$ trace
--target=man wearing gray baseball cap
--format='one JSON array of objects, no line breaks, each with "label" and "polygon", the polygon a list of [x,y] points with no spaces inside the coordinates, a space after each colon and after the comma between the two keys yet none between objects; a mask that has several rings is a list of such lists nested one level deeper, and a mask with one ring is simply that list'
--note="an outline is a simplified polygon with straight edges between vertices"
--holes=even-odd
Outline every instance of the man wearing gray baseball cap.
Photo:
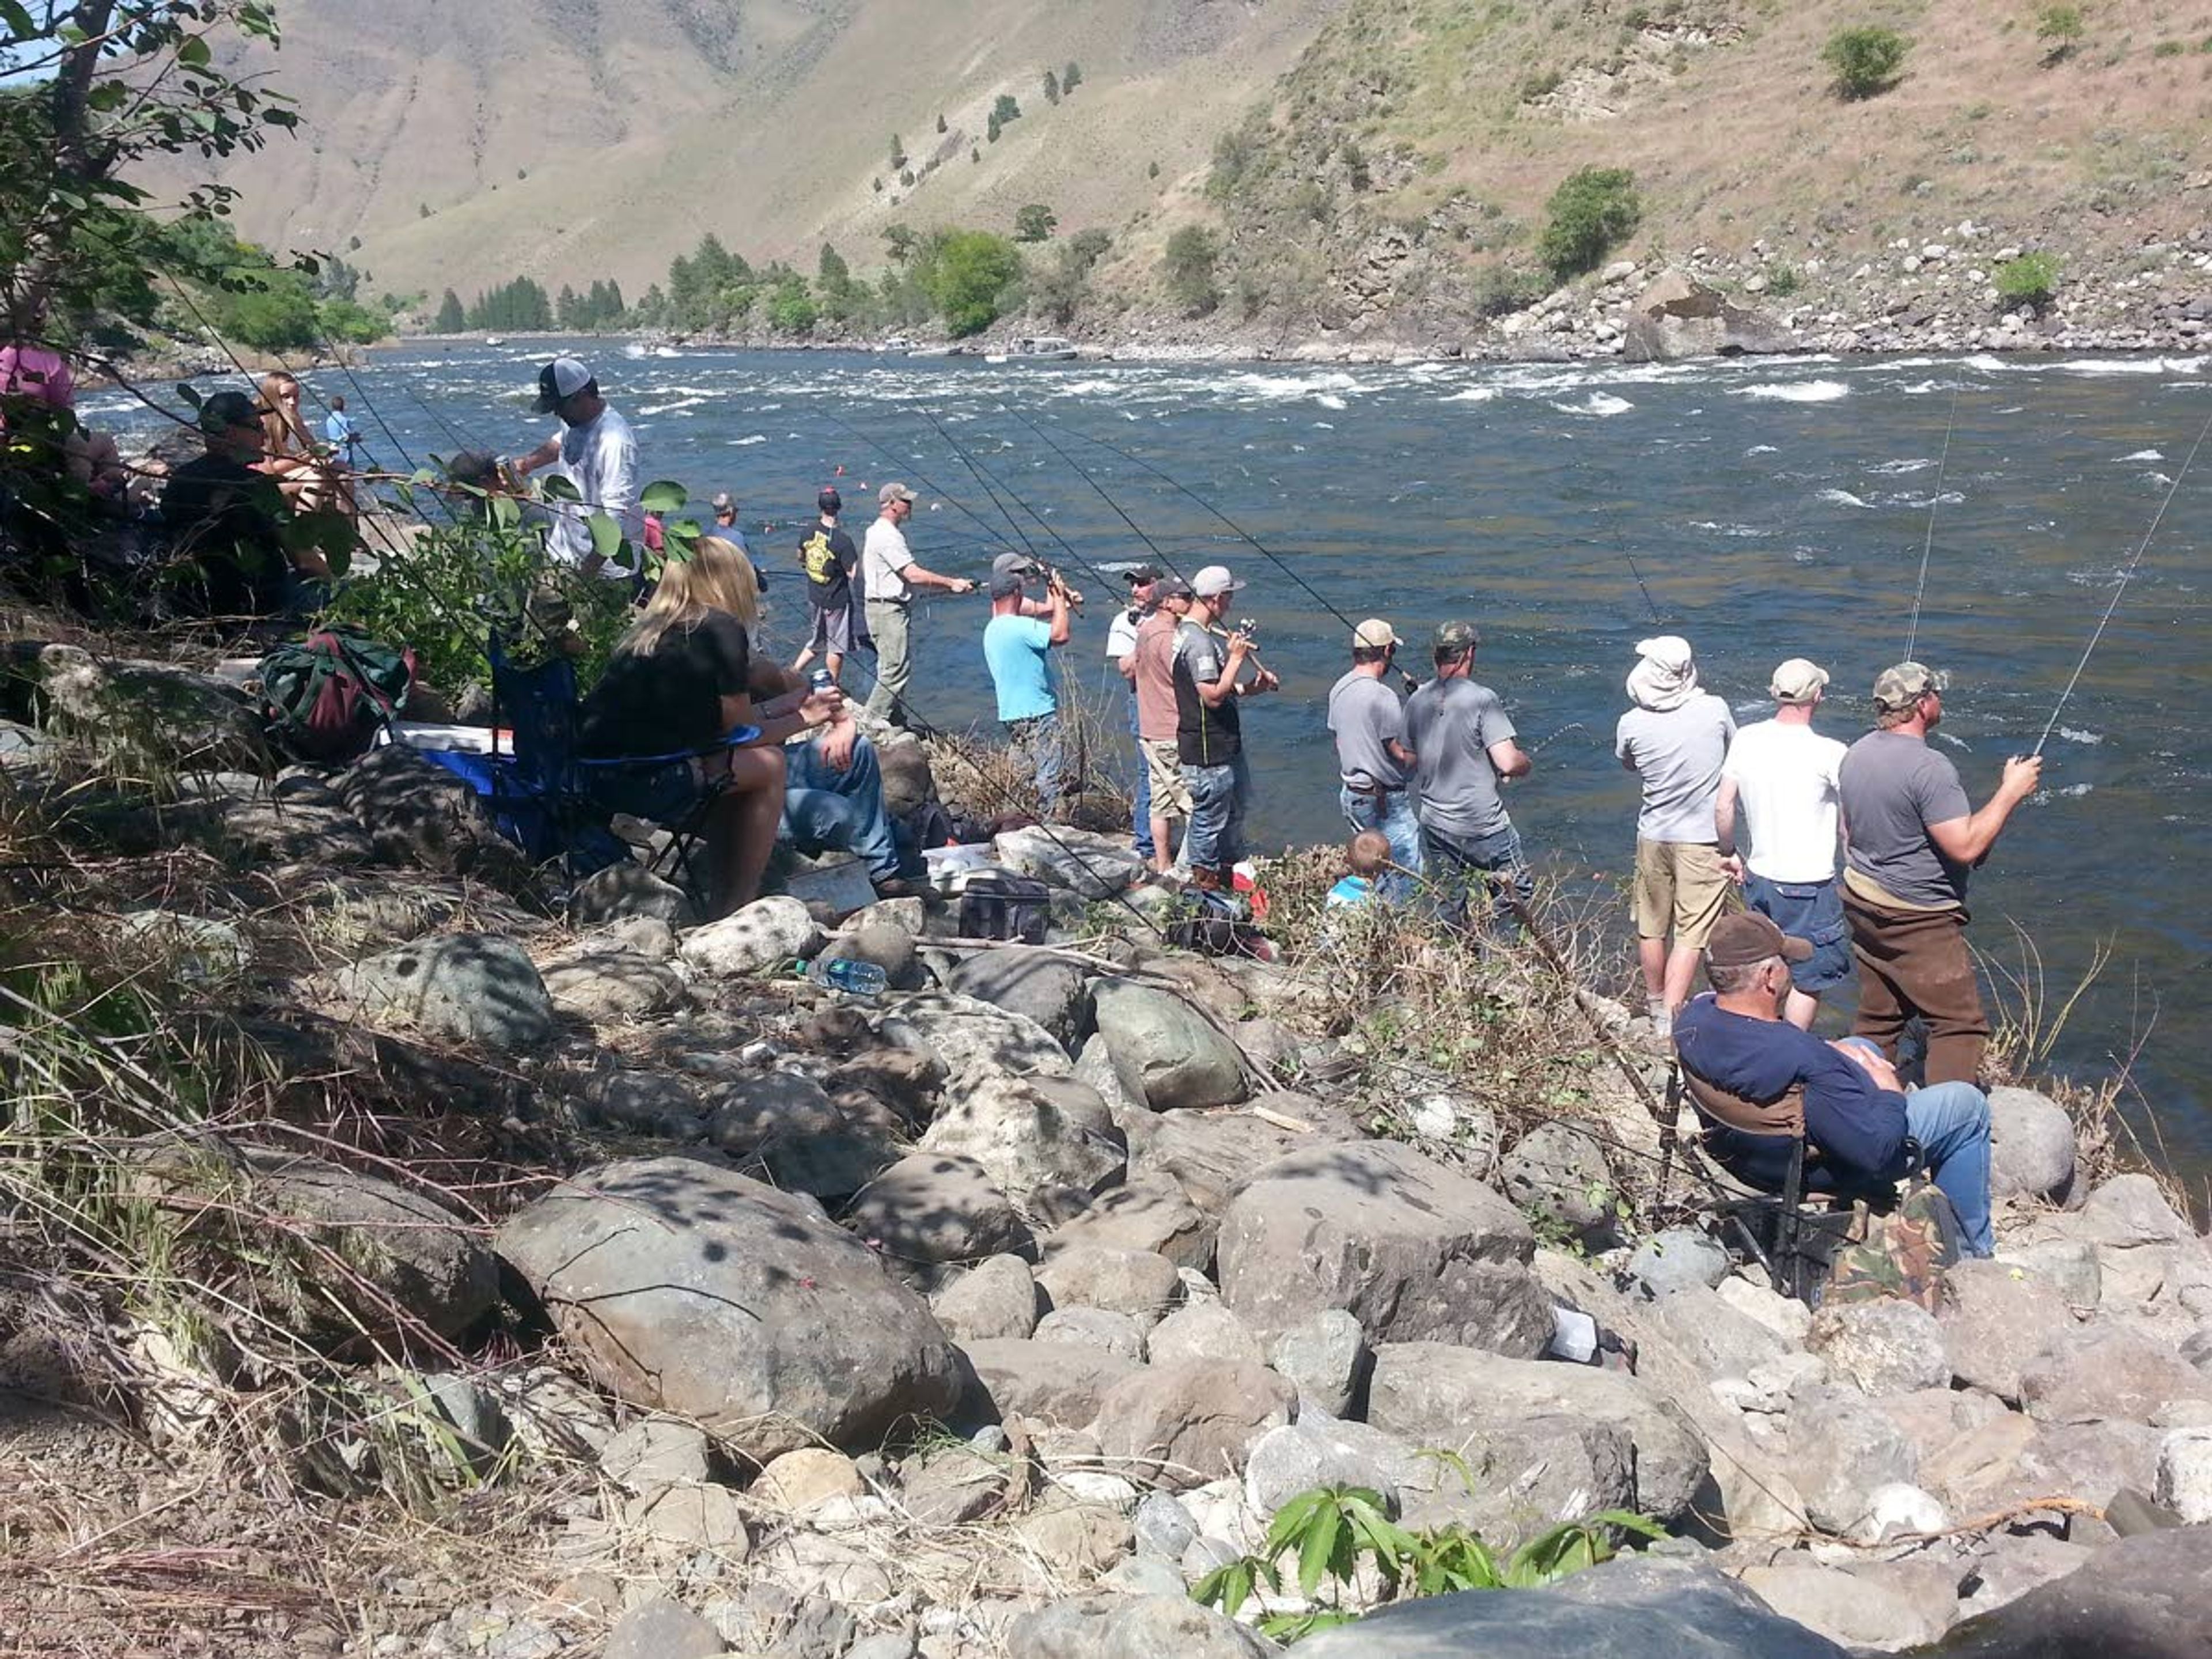
[{"label": "man wearing gray baseball cap", "polygon": [[[623,580],[633,580],[646,548],[635,437],[626,419],[606,402],[590,368],[576,359],[561,356],[547,363],[538,374],[535,410],[558,416],[562,429],[514,463],[518,474],[557,466],[575,489],[580,501],[556,504],[547,539],[548,551],[587,574]],[[602,514],[611,519],[619,530],[623,548],[611,559],[597,551],[591,529],[591,520]]]},{"label": "man wearing gray baseball cap", "polygon": [[908,544],[902,527],[911,515],[916,496],[903,483],[890,482],[878,489],[879,517],[865,535],[860,562],[866,619],[877,651],[876,684],[866,704],[867,713],[896,726],[909,725],[904,696],[911,674],[910,608],[915,590],[926,586],[962,595],[975,591],[974,580],[942,576],[919,565]]},{"label": "man wearing gray baseball cap", "polygon": [[[1810,944],[1810,956],[1790,963],[1791,988],[1784,1015],[1790,1024],[1809,1030],[1824,993],[1843,984],[1850,974],[1849,939],[1837,877],[1839,828],[1838,775],[1846,745],[1812,729],[1829,675],[1805,658],[1791,658],[1776,668],[1769,684],[1777,714],[1740,730],[1724,761],[1713,814],[1722,868],[1743,888],[1747,906],[1774,921],[1782,933]],[[1747,823],[1752,849],[1747,856],[1738,850],[1738,811]]]}]

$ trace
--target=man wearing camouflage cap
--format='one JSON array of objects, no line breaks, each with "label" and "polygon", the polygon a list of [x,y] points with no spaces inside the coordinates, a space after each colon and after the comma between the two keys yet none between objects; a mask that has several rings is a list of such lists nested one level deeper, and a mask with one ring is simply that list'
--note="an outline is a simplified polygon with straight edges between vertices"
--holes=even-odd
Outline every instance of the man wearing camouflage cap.
[{"label": "man wearing camouflage cap", "polygon": [[2039,787],[2040,758],[2008,758],[1996,792],[1979,811],[1972,810],[1954,765],[1925,741],[1942,719],[1946,676],[1910,660],[1883,671],[1873,688],[1877,727],[1850,747],[1840,769],[1839,795],[1849,833],[1843,896],[1862,982],[1855,1034],[1873,1040],[1893,1061],[1906,1021],[1917,1014],[1928,1026],[1927,1081],[1975,1082],[1990,1031],[1965,931],[1969,918],[1965,902],[1971,872],[1986,859],[2012,813]]},{"label": "man wearing camouflage cap", "polygon": [[1431,652],[1437,676],[1412,696],[1406,708],[1406,737],[1414,756],[1424,863],[1449,921],[1464,921],[1470,896],[1478,884],[1488,889],[1494,922],[1510,932],[1534,890],[1518,834],[1503,805],[1499,787],[1504,781],[1528,775],[1533,759],[1517,746],[1516,729],[1494,690],[1471,679],[1480,634],[1469,621],[1449,621],[1437,629]]},{"label": "man wearing camouflage cap", "polygon": [[1382,895],[1399,902],[1411,896],[1413,881],[1421,872],[1420,830],[1409,790],[1414,755],[1406,744],[1404,701],[1389,676],[1399,637],[1387,620],[1370,618],[1353,629],[1351,669],[1336,682],[1328,697],[1328,722],[1335,742],[1340,769],[1340,805],[1352,830],[1381,832],[1390,842],[1392,868],[1385,871],[1377,885]]}]

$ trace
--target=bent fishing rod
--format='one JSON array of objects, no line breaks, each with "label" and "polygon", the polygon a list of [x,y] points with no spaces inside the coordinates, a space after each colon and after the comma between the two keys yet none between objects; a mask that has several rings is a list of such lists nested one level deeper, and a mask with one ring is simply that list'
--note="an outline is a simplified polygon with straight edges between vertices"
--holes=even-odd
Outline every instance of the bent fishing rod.
[{"label": "bent fishing rod", "polygon": [[1931,497],[1921,561],[1909,623],[1904,659],[1912,661],[1918,620],[1921,611],[1938,511],[1957,413],[1960,384],[1954,382],[1949,412]]},{"label": "bent fishing rod", "polygon": [[2209,413],[2204,423],[2170,485],[2141,542],[2122,571],[2120,579],[2057,701],[2034,748],[2031,757],[2039,757],[2148,549],[2212,429],[2212,413]]}]

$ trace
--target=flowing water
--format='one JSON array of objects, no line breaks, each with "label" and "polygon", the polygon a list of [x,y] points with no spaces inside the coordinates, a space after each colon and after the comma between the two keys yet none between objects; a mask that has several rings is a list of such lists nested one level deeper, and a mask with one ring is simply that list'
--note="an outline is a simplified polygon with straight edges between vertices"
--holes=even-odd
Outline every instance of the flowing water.
[{"label": "flowing water", "polygon": [[[733,493],[770,584],[771,622],[788,638],[804,621],[786,544],[823,483],[842,483],[855,536],[872,515],[872,485],[902,477],[923,495],[910,535],[925,566],[976,576],[994,551],[1032,544],[1096,595],[1119,588],[1103,570],[1158,556],[1182,572],[1224,562],[1251,584],[1237,614],[1255,618],[1284,694],[1245,705],[1261,845],[1340,839],[1324,697],[1347,663],[1348,630],[1300,581],[1348,617],[1390,618],[1419,671],[1432,625],[1463,615],[1483,629],[1478,676],[1499,690],[1539,763],[1510,802],[1524,838],[1585,891],[1609,891],[1631,861],[1637,787],[1607,752],[1635,641],[1658,630],[1683,633],[1741,720],[1759,717],[1771,665],[1802,653],[1832,674],[1825,729],[1848,740],[1864,727],[1864,690],[1903,651],[1933,495],[1937,514],[1916,655],[1953,672],[1941,741],[1978,803],[2007,755],[2031,749],[2118,576],[2212,407],[2212,357],[1808,360],[1679,366],[1014,366],[833,353],[656,352],[594,340],[578,347],[639,431],[645,475]],[[2212,1017],[2200,989],[2212,936],[2195,872],[2212,808],[2211,635],[2212,453],[2185,483],[2046,749],[2044,791],[2019,813],[1974,886],[1975,941],[2016,973],[2028,937],[2054,1008],[2108,948],[2112,957],[2057,1044],[2061,1068],[2100,1074],[2133,1054],[2143,1110],[2180,1162],[2212,1165]],[[344,392],[380,465],[476,447],[520,451],[545,430],[526,401],[546,343],[381,353],[356,374],[309,376],[310,403]],[[916,706],[940,726],[989,718],[979,600],[939,598],[918,614]],[[1069,673],[1098,694],[1107,611],[1095,599],[1069,652]],[[1278,565],[1091,434],[1172,475],[1282,558]],[[142,431],[146,417],[116,398],[93,415]]]}]

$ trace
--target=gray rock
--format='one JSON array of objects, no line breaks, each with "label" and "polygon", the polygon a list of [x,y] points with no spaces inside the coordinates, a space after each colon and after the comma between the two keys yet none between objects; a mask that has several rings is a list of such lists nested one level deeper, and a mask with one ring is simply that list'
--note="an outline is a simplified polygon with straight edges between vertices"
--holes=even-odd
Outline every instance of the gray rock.
[{"label": "gray rock", "polygon": [[1031,1336],[1038,1322],[1040,1300],[1030,1265],[1017,1255],[991,1255],[939,1289],[931,1297],[933,1310],[949,1335],[958,1344],[988,1339],[1026,1340]]},{"label": "gray rock", "polygon": [[1729,1274],[1730,1264],[1726,1249],[1709,1234],[1692,1228],[1673,1228],[1644,1238],[1632,1254],[1623,1271],[1651,1295],[1659,1297],[1687,1286],[1714,1288]]},{"label": "gray rock", "polygon": [[2065,1335],[2045,1348],[2021,1374],[2020,1397],[2029,1417],[2043,1424],[2086,1423],[2112,1419],[2148,1425],[2161,1407],[2178,1401],[2212,1399],[2212,1378],[2187,1362],[2167,1344],[2128,1328],[2093,1326]]},{"label": "gray rock", "polygon": [[1132,1364],[1144,1364],[1147,1354],[1145,1326],[1128,1314],[1088,1307],[1057,1308],[1038,1322],[1033,1339],[1040,1343],[1058,1343],[1097,1350]]},{"label": "gray rock", "polygon": [[170,910],[149,909],[125,914],[115,922],[116,941],[123,951],[137,962],[158,961],[183,981],[201,985],[216,985],[236,979],[251,966],[253,951],[236,926],[216,920]]},{"label": "gray rock", "polygon": [[369,833],[378,859],[457,875],[473,875],[514,884],[528,868],[516,848],[500,836],[472,787],[406,745],[393,744],[368,751],[338,781],[337,799]]},{"label": "gray rock", "polygon": [[1036,1280],[1053,1308],[1090,1307],[1130,1315],[1148,1328],[1182,1298],[1182,1282],[1175,1264],[1155,1254],[1078,1244],[1052,1253],[1037,1273]]},{"label": "gray rock", "polygon": [[1181,1500],[1166,1492],[1152,1492],[1142,1498],[1132,1518],[1137,1549],[1166,1562],[1180,1564],[1187,1550],[1198,1535],[1197,1523]]},{"label": "gray rock", "polygon": [[2212,1427],[2188,1427],[2168,1431],[2160,1442],[2153,1495],[2156,1502],[2179,1515],[2185,1524],[2198,1525],[2212,1522]]},{"label": "gray rock", "polygon": [[901,1471],[901,1498],[904,1508],[917,1522],[928,1526],[964,1525],[1000,1503],[1006,1490],[1010,1467],[1007,1458],[991,1456],[966,1446],[945,1446],[933,1449],[925,1459],[911,1460]]},{"label": "gray rock", "polygon": [[240,691],[215,677],[154,663],[97,657],[82,647],[66,643],[18,647],[17,655],[35,649],[32,674],[43,697],[41,725],[60,731],[95,736],[106,750],[157,763],[163,772],[230,770],[265,775],[275,769],[258,719]]},{"label": "gray rock", "polygon": [[1132,1555],[1101,1578],[1098,1588],[1129,1597],[1156,1596],[1186,1598],[1187,1589],[1178,1565],[1147,1556]]},{"label": "gray rock", "polygon": [[1024,1659],[1260,1659],[1277,1650],[1245,1629],[1181,1595],[1147,1597],[1133,1601],[1124,1596],[1095,1594],[1077,1600],[1059,1602],[1018,1615],[1006,1629],[1006,1651]]},{"label": "gray rock", "polygon": [[1185,1552],[1180,1566],[1186,1582],[1194,1585],[1212,1572],[1237,1560],[1243,1553],[1233,1543],[1216,1536],[1202,1535],[1194,1539]]},{"label": "gray rock", "polygon": [[1872,1396],[1947,1386],[1953,1374],[1942,1327],[1934,1316],[1915,1304],[1894,1298],[1825,1306],[1815,1316],[1808,1343],[1810,1350],[1824,1358],[1833,1370]]},{"label": "gray rock", "polygon": [[1147,1368],[1126,1377],[1109,1389],[1099,1403],[1097,1430],[1103,1455],[1133,1474],[1148,1476],[1164,1490],[1181,1491],[1241,1470],[1250,1444],[1268,1429],[1287,1423],[1296,1410],[1296,1392],[1287,1382],[1264,1368],[1249,1365],[1200,1363]]},{"label": "gray rock", "polygon": [[962,1393],[953,1349],[921,1299],[887,1277],[873,1255],[805,1201],[696,1160],[666,1158],[608,1164],[572,1178],[512,1217],[498,1235],[500,1252],[538,1295],[601,1385],[636,1404],[685,1416],[758,1462],[817,1441],[864,1450],[902,1419],[948,1414]]},{"label": "gray rock", "polygon": [[841,1217],[844,1225],[882,1252],[887,1261],[909,1276],[931,1279],[942,1267],[977,1262],[998,1255],[1028,1255],[1034,1249],[1030,1229],[1006,1195],[974,1160],[934,1153],[915,1153],[885,1168],[859,1194]]},{"label": "gray rock", "polygon": [[943,1063],[951,1085],[962,1090],[983,1081],[1014,1078],[1066,1077],[1073,1063],[1060,1042],[1034,1021],[969,997],[927,993],[900,997],[885,1012],[878,1030],[887,1044],[922,1050]]},{"label": "gray rock", "polygon": [[633,920],[654,920],[673,926],[688,926],[697,920],[695,906],[685,890],[631,859],[600,869],[575,884],[569,896],[568,915],[571,926],[582,928]]},{"label": "gray rock", "polygon": [[1218,1300],[1189,1303],[1172,1311],[1149,1332],[1146,1352],[1153,1364],[1212,1360],[1261,1365],[1269,1363],[1257,1339]]},{"label": "gray rock", "polygon": [[683,1079],[665,1073],[608,1066],[595,1071],[586,1082],[578,1102],[586,1120],[594,1125],[655,1135],[689,1138],[702,1133],[706,1125],[705,1106],[696,1092]]},{"label": "gray rock", "polygon": [[714,1143],[745,1160],[746,1173],[759,1174],[777,1188],[829,1199],[854,1194],[900,1158],[888,1113],[880,1122],[841,1109],[813,1079],[793,1073],[773,1072],[732,1079],[723,1089],[708,1128]]},{"label": "gray rock", "polygon": [[933,1055],[915,1048],[881,1046],[848,1054],[823,1080],[831,1094],[857,1089],[885,1103],[910,1125],[926,1124],[933,1112],[935,1098],[947,1075],[945,1065]]},{"label": "gray rock", "polygon": [[1316,1409],[1339,1419],[1352,1413],[1364,1392],[1372,1355],[1358,1319],[1347,1311],[1330,1308],[1279,1334],[1268,1352],[1267,1363],[1298,1389],[1302,1411]]},{"label": "gray rock", "polygon": [[688,999],[684,979],[665,962],[633,951],[609,950],[581,952],[545,965],[541,975],[553,1006],[557,1012],[597,1023],[641,1019],[678,1009]]},{"label": "gray rock", "polygon": [[941,1106],[921,1143],[928,1151],[973,1158],[1008,1194],[1021,1202],[1042,1188],[1064,1186],[1095,1193],[1120,1181],[1127,1168],[1126,1140],[1097,1091],[1071,1078],[1000,1078],[970,1082]]},{"label": "gray rock", "polygon": [[1209,1109],[1244,1101],[1249,1092],[1243,1061],[1233,1044],[1182,999],[1172,993],[1124,980],[1107,978],[1097,981],[1093,995],[1097,1026],[1116,1070],[1140,1090],[1146,1104],[1154,1111]]},{"label": "gray rock", "polygon": [[1107,899],[1134,884],[1145,866],[1123,837],[1115,837],[1058,826],[1032,826],[1005,831],[994,838],[994,860],[1003,868],[1070,891],[1086,899]]},{"label": "gray rock", "polygon": [[715,1484],[727,1480],[732,1471],[711,1440],[695,1425],[670,1419],[649,1417],[639,1419],[616,1434],[599,1453],[599,1468],[608,1479],[634,1495],[644,1495],[672,1486]]},{"label": "gray rock", "polygon": [[961,1345],[981,1394],[978,1403],[994,1417],[1018,1416],[1072,1429],[1085,1428],[1097,1418],[1105,1395],[1121,1382],[1140,1373],[1139,1368],[1098,1351],[1031,1340],[983,1340]]},{"label": "gray rock", "polygon": [[916,1639],[913,1634],[899,1631],[861,1638],[847,1650],[842,1659],[917,1659]]},{"label": "gray rock", "polygon": [[355,963],[332,975],[332,994],[346,1011],[373,1019],[396,1019],[446,1036],[515,1053],[543,1048],[554,1036],[556,1023],[546,988],[529,955],[512,940],[497,935],[459,933],[419,940]]},{"label": "gray rock", "polygon": [[606,1646],[605,1659],[710,1659],[726,1651],[720,1634],[708,1622],[667,1597],[656,1596],[627,1610],[616,1622]]},{"label": "gray rock", "polygon": [[1535,1239],[1522,1216],[1492,1191],[1400,1145],[1373,1142],[1298,1152],[1255,1172],[1224,1215],[1218,1258],[1224,1300],[1257,1332],[1280,1333],[1331,1307],[1350,1311],[1376,1343],[1433,1340],[1529,1358],[1541,1352],[1553,1332],[1551,1301],[1528,1271]]},{"label": "gray rock", "polygon": [[970,955],[951,976],[947,989],[1030,1018],[1052,1035],[1072,1055],[1079,1054],[1093,1029],[1091,991],[1083,966],[1056,952],[1037,947],[1011,945]]},{"label": "gray rock", "polygon": [[1624,326],[1622,359],[1629,362],[1668,362],[1715,356],[1763,355],[1799,349],[1796,337],[1764,313],[1734,303],[1717,290],[1671,269],[1650,285],[1631,307]]},{"label": "gray rock", "polygon": [[1849,1659],[1844,1649],[1770,1610],[1753,1592],[1704,1564],[1632,1555],[1583,1572],[1548,1589],[1464,1592],[1400,1603],[1379,1610],[1353,1626],[1314,1636],[1299,1644],[1299,1659]]},{"label": "gray rock", "polygon": [[1214,1262],[1218,1223],[1198,1209],[1170,1178],[1147,1172],[1090,1198],[1081,1209],[1054,1229],[1046,1245],[1089,1244],[1152,1252],[1164,1255],[1178,1266],[1208,1273]]},{"label": "gray rock", "polygon": [[1917,1480],[1919,1461],[1910,1440],[1893,1419],[1850,1390],[1815,1388],[1801,1391],[1792,1401],[1789,1454],[1784,1469],[1802,1498],[1808,1516],[1825,1530],[1844,1534],[1869,1512],[1873,1492],[1887,1484]]},{"label": "gray rock", "polygon": [[1960,1261],[1945,1274],[1952,1300],[1937,1315],[1954,1380],[1962,1386],[1980,1389],[2010,1402],[2020,1400],[2022,1375],[2050,1344],[2070,1336],[2075,1323],[2065,1296],[2050,1278],[1998,1260]]},{"label": "gray rock", "polygon": [[1942,1636],[1950,1620],[1916,1604],[1915,1599],[1872,1577],[1818,1564],[1791,1555],[1771,1565],[1751,1566],[1741,1580],[1776,1612],[1839,1643],[1887,1650],[1934,1641]]},{"label": "gray rock", "polygon": [[855,961],[872,964],[884,970],[889,988],[901,991],[921,990],[928,981],[928,973],[920,961],[913,936],[905,930],[884,921],[872,921],[851,928],[830,939],[822,952],[823,959]]},{"label": "gray rock", "polygon": [[1364,1137],[1346,1115],[1297,1096],[1267,1096],[1267,1105],[1313,1125],[1310,1133],[1285,1127],[1245,1113],[1144,1113],[1141,1118],[1122,1120],[1130,1138],[1133,1173],[1172,1180],[1202,1214],[1217,1218],[1255,1172],[1285,1156],[1334,1145],[1364,1142]]},{"label": "gray rock", "polygon": [[679,947],[683,960],[696,972],[715,978],[736,977],[779,969],[796,959],[812,957],[821,946],[822,933],[804,904],[796,898],[780,895],[756,900],[730,915],[685,934]]},{"label": "gray rock", "polygon": [[622,1509],[623,1525],[659,1552],[684,1557],[704,1550],[727,1562],[742,1562],[750,1553],[750,1536],[742,1508],[735,1494],[722,1486],[679,1484],[647,1492],[628,1500]]},{"label": "gray rock", "polygon": [[1756,1318],[1733,1307],[1713,1291],[1692,1285],[1661,1299],[1651,1311],[1651,1319],[1706,1379],[1747,1378],[1795,1352],[1792,1345]]},{"label": "gray rock", "polygon": [[2005,1605],[2033,1589],[2079,1569],[2088,1562],[2094,1552],[2088,1547],[2034,1533],[2019,1534],[1999,1530],[1984,1536],[1965,1583],[1960,1607],[1961,1617],[1985,1613]]},{"label": "gray rock", "polygon": [[2096,1310],[2102,1299],[2102,1276],[2096,1246],[2078,1239],[2057,1238],[2001,1244],[1996,1260],[2008,1267],[2022,1269],[2032,1279],[2048,1281],[2072,1310],[2083,1314]]},{"label": "gray rock", "polygon": [[1423,1447],[1456,1448],[1480,1424],[1510,1425],[1533,1417],[1562,1417],[1613,1425],[1635,1448],[1636,1507],[1667,1522],[1684,1515],[1709,1471],[1705,1442],[1682,1410],[1633,1376],[1597,1368],[1516,1359],[1434,1342],[1378,1346],[1370,1389],[1369,1420],[1374,1426]]},{"label": "gray rock", "polygon": [[2045,1095],[2020,1087],[2001,1086],[1990,1091],[1990,1188],[1992,1197],[2019,1195],[2040,1198],[2062,1193],[2072,1179],[2077,1153],[2073,1122],[2064,1109]]},{"label": "gray rock", "polygon": [[2002,1608],[1954,1626],[1942,1649],[1946,1659],[2074,1659],[2084,1654],[2127,1655],[2129,1659],[2203,1659],[2208,1650],[2204,1610],[2212,1601],[2212,1528],[2198,1526],[2159,1530],[2123,1540],[2097,1553],[2087,1567],[2027,1591]]},{"label": "gray rock", "polygon": [[1593,1136],[1561,1121],[1539,1123],[1514,1145],[1499,1164],[1499,1182],[1506,1196],[1524,1212],[1548,1217],[1579,1237],[1593,1238],[1612,1233],[1616,1187],[1599,1143]]},{"label": "gray rock", "polygon": [[1256,1516],[1265,1521],[1296,1496],[1323,1486],[1339,1485],[1376,1491],[1395,1510],[1402,1486],[1419,1480],[1419,1460],[1415,1448],[1369,1425],[1317,1419],[1285,1425],[1264,1432],[1251,1444],[1243,1474],[1244,1498]]}]

